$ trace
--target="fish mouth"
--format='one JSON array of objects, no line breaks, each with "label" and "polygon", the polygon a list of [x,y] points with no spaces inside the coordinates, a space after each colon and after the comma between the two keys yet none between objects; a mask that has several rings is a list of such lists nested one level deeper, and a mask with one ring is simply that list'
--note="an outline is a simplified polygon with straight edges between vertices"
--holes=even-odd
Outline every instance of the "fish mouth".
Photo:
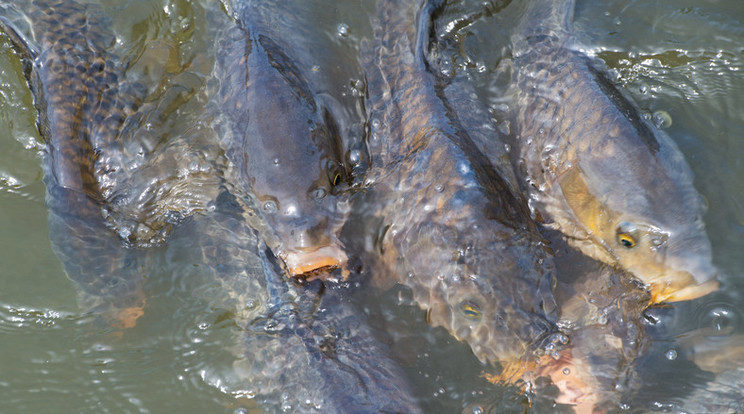
[{"label": "fish mouth", "polygon": [[676,302],[696,299],[715,291],[720,287],[717,279],[719,275],[718,271],[711,263],[701,260],[691,260],[680,255],[671,255],[666,258],[666,269],[662,270],[663,274],[648,281],[652,304],[663,302]]},{"label": "fish mouth", "polygon": [[681,288],[672,284],[664,283],[651,283],[649,290],[651,294],[651,304],[656,304],[662,302],[676,302],[695,299],[706,295],[715,291],[719,288],[719,281],[712,279],[700,284],[692,284]]},{"label": "fish mouth", "polygon": [[321,279],[326,280],[334,277],[330,275],[330,271],[340,268],[348,260],[344,251],[339,246],[333,245],[327,245],[311,250],[291,250],[282,255],[284,261],[291,276],[306,279]]}]

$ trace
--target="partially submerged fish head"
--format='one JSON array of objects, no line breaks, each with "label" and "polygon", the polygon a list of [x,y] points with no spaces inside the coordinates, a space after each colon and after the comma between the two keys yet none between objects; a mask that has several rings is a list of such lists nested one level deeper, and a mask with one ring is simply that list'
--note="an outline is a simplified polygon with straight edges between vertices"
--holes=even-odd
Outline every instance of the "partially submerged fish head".
[{"label": "partially submerged fish head", "polygon": [[[343,164],[334,158],[322,156],[314,163],[304,163],[285,154],[279,156],[272,161],[268,170],[277,172],[275,178],[253,188],[260,202],[262,210],[268,222],[278,235],[281,242],[277,254],[285,263],[291,276],[310,277],[318,271],[332,270],[340,267],[345,263],[347,258],[338,236],[349,210],[347,198],[342,195],[349,182],[348,173]],[[283,166],[284,160],[291,165]],[[287,170],[297,171],[292,173]]]},{"label": "partially submerged fish head", "polygon": [[[670,302],[695,299],[718,289],[717,270],[712,263],[712,249],[701,218],[704,208],[701,198],[690,186],[680,185],[681,189],[671,186],[649,187],[634,187],[623,182],[623,178],[607,180],[590,167],[588,174],[583,168],[574,167],[559,178],[561,189],[575,219],[587,235],[586,240],[574,240],[574,244],[586,254],[604,262],[617,265],[631,273],[647,286],[651,294],[651,303]],[[603,187],[599,181],[612,183]]]},{"label": "partially submerged fish head", "polygon": [[619,264],[649,285],[652,303],[682,301],[703,296],[719,288],[715,278],[717,271],[711,262],[711,246],[700,221],[696,220],[691,223],[678,223],[674,226],[655,225],[646,221],[641,217],[626,217],[617,218],[614,234],[605,235],[607,244],[614,242],[612,250]]},{"label": "partially submerged fish head", "polygon": [[[244,166],[244,173],[268,223],[276,233],[281,244],[275,253],[284,261],[291,276],[310,277],[319,272],[341,267],[348,260],[338,235],[349,211],[347,193],[351,180],[351,173],[342,150],[337,127],[331,115],[319,105],[298,105],[293,97],[288,97],[280,108],[274,108],[275,114],[256,114],[265,120],[255,121],[263,138],[263,147],[260,152],[246,148],[248,161]],[[274,99],[281,105],[283,99]]]}]

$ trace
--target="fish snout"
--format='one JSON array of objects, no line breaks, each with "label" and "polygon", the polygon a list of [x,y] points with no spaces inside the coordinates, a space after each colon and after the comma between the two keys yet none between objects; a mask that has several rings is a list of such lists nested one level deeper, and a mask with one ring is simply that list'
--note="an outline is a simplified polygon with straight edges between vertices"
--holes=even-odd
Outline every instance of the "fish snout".
[{"label": "fish snout", "polygon": [[295,277],[312,278],[321,271],[329,271],[342,267],[348,260],[342,244],[337,236],[337,229],[326,219],[317,222],[312,227],[301,226],[291,231],[285,241],[280,255],[284,261],[291,276]]},{"label": "fish snout", "polygon": [[710,254],[700,251],[694,252],[684,249],[670,249],[665,257],[665,274],[658,280],[651,282],[652,303],[667,302],[674,302],[695,299],[704,296],[717,290],[719,286],[717,268],[711,263]]},{"label": "fish snout", "polygon": [[287,249],[280,254],[284,261],[291,276],[309,279],[315,279],[319,273],[341,268],[347,262],[347,256],[339,242],[330,244],[308,248],[292,249]]}]

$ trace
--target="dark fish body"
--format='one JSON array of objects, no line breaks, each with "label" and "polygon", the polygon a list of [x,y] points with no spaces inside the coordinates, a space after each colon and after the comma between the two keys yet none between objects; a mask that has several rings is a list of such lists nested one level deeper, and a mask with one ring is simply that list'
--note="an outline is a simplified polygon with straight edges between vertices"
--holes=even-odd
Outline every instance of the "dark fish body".
[{"label": "dark fish body", "polygon": [[[299,19],[299,10],[283,10],[272,2],[258,1],[228,1],[239,28],[224,33],[218,47],[216,76],[219,80],[220,112],[223,119],[220,135],[228,157],[235,166],[235,181],[240,183],[258,199],[269,222],[274,228],[279,239],[278,254],[285,262],[292,275],[303,275],[324,267],[334,268],[342,265],[347,259],[337,235],[346,215],[344,197],[339,197],[351,182],[351,168],[346,161],[343,136],[347,133],[348,114],[330,93],[321,93],[331,84],[322,70],[313,72],[307,54],[311,51],[322,56],[329,55],[319,34],[307,31],[310,22]],[[307,44],[317,37],[317,45]]]},{"label": "dark fish body", "polygon": [[370,129],[368,143],[372,168],[370,176],[374,181],[364,203],[380,223],[375,248],[400,282],[412,288],[414,298],[428,313],[429,323],[447,328],[455,337],[468,343],[480,360],[511,362],[534,357],[533,352],[556,333],[554,300],[551,289],[553,278],[552,258],[530,217],[525,201],[512,192],[510,185],[494,172],[494,167],[480,152],[447,104],[433,75],[428,72],[423,56],[428,42],[430,14],[435,6],[429,2],[378,1],[373,40],[366,47]]},{"label": "dark fish body", "polygon": [[[555,252],[558,280],[555,295],[560,314],[559,321],[570,341],[558,360],[550,361],[528,380],[540,376],[549,377],[560,393],[554,398],[557,403],[573,405],[576,412],[588,412],[610,406],[618,406],[625,402],[627,397],[646,384],[637,377],[637,364],[647,352],[653,337],[646,332],[647,323],[643,312],[648,305],[650,294],[625,271],[594,260],[566,244],[561,233],[547,230],[544,234],[548,237]],[[536,390],[539,395],[543,390]]]},{"label": "dark fish body", "polygon": [[197,217],[186,226],[182,234],[175,231],[172,246],[179,244],[182,251],[176,254],[199,258],[199,272],[219,281],[222,288],[219,292],[210,291],[207,298],[212,306],[223,307],[231,311],[236,322],[235,373],[225,380],[226,387],[236,393],[248,394],[264,410],[271,412],[290,411],[305,413],[420,413],[405,372],[393,358],[387,346],[376,338],[377,332],[371,328],[363,311],[354,306],[350,290],[342,287],[324,287],[319,279],[304,285],[287,278],[279,261],[261,238],[261,234],[270,230],[256,207],[232,195],[224,186],[211,214]]},{"label": "dark fish body", "polygon": [[671,139],[642,118],[636,105],[608,79],[604,69],[584,54],[572,49],[568,26],[572,15],[573,1],[564,0],[555,2],[523,2],[523,18],[512,39],[516,78],[517,97],[513,103],[520,167],[524,174],[525,186],[536,209],[550,227],[560,230],[584,253],[599,260],[621,266],[650,287],[653,302],[684,300],[704,295],[717,288],[716,271],[711,262],[711,248],[701,220],[704,208],[701,198],[692,185],[692,174],[680,151]]},{"label": "dark fish body", "polygon": [[[68,275],[80,289],[79,301],[82,307],[100,312],[114,324],[129,326],[141,315],[145,300],[141,287],[147,272],[150,254],[145,247],[163,243],[174,224],[195,213],[204,211],[220,180],[217,152],[218,145],[195,144],[186,139],[166,139],[142,128],[144,118],[156,119],[164,124],[171,122],[164,110],[146,102],[147,90],[129,71],[130,62],[119,55],[111,22],[98,6],[62,0],[27,0],[2,5],[2,28],[11,38],[23,62],[39,116],[38,126],[46,145],[43,155],[44,178],[52,244]],[[30,23],[30,30],[20,30],[26,23]]]},{"label": "dark fish body", "polygon": [[34,44],[13,28],[8,20],[3,20],[4,30],[11,36],[27,68],[27,76],[39,114],[39,129],[47,145],[43,158],[50,232],[55,251],[65,266],[65,272],[81,287],[80,303],[87,308],[135,309],[142,307],[144,299],[140,288],[144,253],[135,249],[126,250],[107,226],[103,214],[106,188],[99,183],[100,173],[108,167],[102,165],[101,147],[112,143],[125,119],[134,112],[142,101],[131,96],[121,96],[117,86],[125,70],[119,59],[106,51],[114,37],[106,31],[107,21],[84,5],[65,1],[33,1],[28,4],[27,11],[36,31]]}]

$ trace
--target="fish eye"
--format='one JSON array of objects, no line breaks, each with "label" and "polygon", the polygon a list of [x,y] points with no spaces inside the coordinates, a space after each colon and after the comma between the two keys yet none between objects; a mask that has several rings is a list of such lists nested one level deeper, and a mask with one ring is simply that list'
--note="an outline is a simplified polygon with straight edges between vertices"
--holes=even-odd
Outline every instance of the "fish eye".
[{"label": "fish eye", "polygon": [[336,171],[332,180],[332,184],[334,187],[339,185],[341,182],[341,176],[340,172]]},{"label": "fish eye", "polygon": [[344,179],[344,174],[345,172],[342,165],[338,163],[333,161],[329,161],[327,165],[328,176],[331,187],[335,187],[340,185]]},{"label": "fish eye", "polygon": [[475,320],[480,320],[482,316],[482,313],[478,305],[472,302],[468,301],[462,301],[458,306],[459,310],[464,317],[468,319]]},{"label": "fish eye", "polygon": [[629,249],[634,248],[637,244],[639,239],[639,235],[636,226],[631,223],[623,222],[619,224],[616,230],[617,238],[617,242],[624,247]]},{"label": "fish eye", "polygon": [[622,245],[627,248],[631,248],[635,247],[636,243],[635,239],[630,235],[626,233],[621,233],[619,234],[618,235],[618,242]]}]

